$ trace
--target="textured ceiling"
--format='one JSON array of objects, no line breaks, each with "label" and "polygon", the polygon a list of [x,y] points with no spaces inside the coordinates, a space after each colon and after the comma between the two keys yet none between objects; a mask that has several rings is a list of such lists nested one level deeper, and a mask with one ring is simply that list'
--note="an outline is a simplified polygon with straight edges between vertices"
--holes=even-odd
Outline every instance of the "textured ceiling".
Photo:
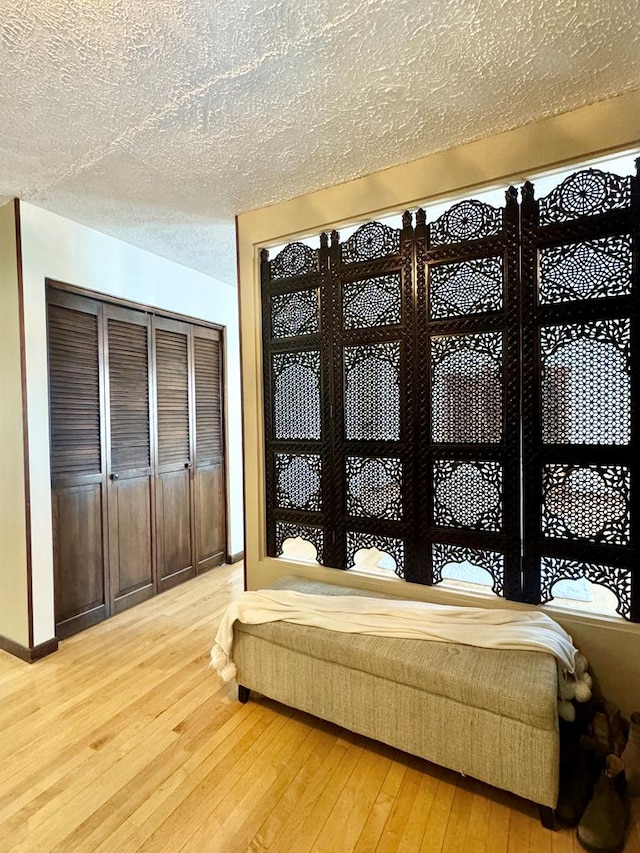
[{"label": "textured ceiling", "polygon": [[406,0],[26,0],[0,0],[0,196],[17,196],[231,283],[236,279],[233,215],[445,148],[640,87],[639,0]]}]

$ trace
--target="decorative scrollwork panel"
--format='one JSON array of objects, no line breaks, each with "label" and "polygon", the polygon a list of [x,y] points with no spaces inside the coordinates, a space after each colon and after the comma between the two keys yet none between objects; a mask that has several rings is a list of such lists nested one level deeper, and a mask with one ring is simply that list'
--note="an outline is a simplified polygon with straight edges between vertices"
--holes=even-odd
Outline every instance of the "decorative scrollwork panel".
[{"label": "decorative scrollwork panel", "polygon": [[397,324],[401,322],[402,315],[401,306],[401,278],[399,273],[392,273],[387,275],[372,277],[358,281],[345,283],[342,289],[343,323],[345,329],[355,329]]},{"label": "decorative scrollwork panel", "polygon": [[565,222],[584,217],[629,207],[631,200],[631,178],[622,177],[595,169],[587,169],[574,173],[565,179],[544,198],[539,200],[539,221],[541,226],[553,223]]},{"label": "decorative scrollwork panel", "polygon": [[502,348],[502,334],[498,332],[433,337],[431,343],[431,365],[432,387],[431,397],[432,419],[432,438],[434,442],[449,443],[499,443],[502,438],[503,427]]},{"label": "decorative scrollwork panel", "polygon": [[402,230],[369,221],[341,243],[337,232],[321,235],[317,251],[301,242],[291,244],[270,261],[267,250],[261,252],[263,339],[264,343],[266,544],[270,555],[283,551],[293,558],[326,560],[333,566],[366,565],[418,582],[439,583],[444,578],[480,584],[512,599],[534,602],[564,595],[558,581],[582,578],[613,590],[624,618],[639,618],[638,589],[629,567],[637,562],[636,502],[638,389],[636,379],[638,181],[587,168],[568,177],[540,201],[531,183],[524,184],[521,206],[512,187],[503,209],[472,199],[458,202],[431,224],[423,211],[403,217]]},{"label": "decorative scrollwork panel", "polygon": [[[504,556],[498,552],[457,545],[434,543],[432,549],[433,583],[437,584],[443,582],[443,570],[450,565],[462,566],[468,573],[469,581],[473,582],[473,569],[478,568],[487,572],[492,578],[492,591],[499,596],[504,596]],[[461,579],[465,579],[463,574]]]},{"label": "decorative scrollwork panel", "polygon": [[280,338],[311,334],[319,332],[319,295],[317,289],[297,291],[271,297],[271,310],[272,338]]},{"label": "decorative scrollwork panel", "polygon": [[356,554],[359,550],[375,548],[382,552],[387,553],[392,557],[395,563],[395,573],[399,578],[404,578],[405,555],[404,542],[400,539],[359,532],[347,531],[347,562],[349,566],[355,565]]},{"label": "decorative scrollwork panel", "polygon": [[397,254],[400,250],[400,231],[378,222],[373,221],[366,223],[357,229],[345,242],[342,246],[342,263],[349,263],[379,259],[392,254]]},{"label": "decorative scrollwork panel", "polygon": [[396,520],[401,520],[403,508],[402,493],[402,462],[395,458],[367,457],[346,457],[347,498],[347,511],[349,515]]},{"label": "decorative scrollwork panel", "polygon": [[631,437],[631,380],[630,321],[625,319],[595,321],[583,324],[544,326],[540,331],[542,410],[542,436],[545,443],[574,443],[627,445]]},{"label": "decorative scrollwork panel", "polygon": [[465,462],[444,460],[435,460],[433,472],[434,520],[437,525],[492,531],[501,531],[503,516],[502,484],[503,480],[502,464],[496,462],[486,461]]},{"label": "decorative scrollwork panel", "polygon": [[593,465],[583,466],[560,464],[543,465],[542,531],[545,536],[573,540],[585,540],[597,543],[624,545],[630,542],[630,471],[628,467],[613,465]]},{"label": "decorative scrollwork panel", "polygon": [[625,295],[631,293],[633,268],[632,253],[632,241],[630,235],[601,238],[567,245],[542,248],[539,254],[539,286],[538,297],[541,304],[561,303],[584,299],[603,298]]},{"label": "decorative scrollwork panel", "polygon": [[294,242],[287,245],[270,263],[271,279],[288,278],[305,274],[316,272],[318,268],[318,255],[316,250],[300,242]]},{"label": "decorative scrollwork panel", "polygon": [[344,347],[344,403],[345,433],[347,440],[400,440],[400,344],[396,342]]},{"label": "decorative scrollwork panel", "polygon": [[429,269],[429,314],[431,319],[448,318],[501,310],[503,306],[503,259],[498,256],[452,263],[432,264]]},{"label": "decorative scrollwork panel", "polygon": [[275,353],[272,357],[274,424],[274,437],[278,439],[299,440],[316,440],[321,438],[320,376],[320,353],[315,350],[289,353]]},{"label": "decorative scrollwork panel", "polygon": [[592,583],[603,586],[608,589],[615,595],[618,602],[616,611],[626,619],[630,619],[631,613],[631,570],[622,568],[594,564],[550,557],[542,557],[541,562],[541,583],[540,587],[541,603],[546,603],[554,598],[553,587],[560,580],[579,580],[584,578]]},{"label": "decorative scrollwork panel", "polygon": [[299,538],[312,544],[316,550],[318,563],[322,563],[323,557],[324,534],[323,529],[304,525],[276,522],[276,543],[277,553],[279,556],[283,554],[283,543],[288,539],[294,539]]},{"label": "decorative scrollwork panel", "polygon": [[451,244],[471,240],[476,240],[500,234],[503,225],[502,220],[502,210],[477,200],[464,200],[454,205],[437,219],[429,227],[430,241],[431,245]]},{"label": "decorative scrollwork panel", "polygon": [[321,482],[321,456],[316,454],[275,454],[276,484],[276,501],[278,508],[317,511],[322,510]]}]

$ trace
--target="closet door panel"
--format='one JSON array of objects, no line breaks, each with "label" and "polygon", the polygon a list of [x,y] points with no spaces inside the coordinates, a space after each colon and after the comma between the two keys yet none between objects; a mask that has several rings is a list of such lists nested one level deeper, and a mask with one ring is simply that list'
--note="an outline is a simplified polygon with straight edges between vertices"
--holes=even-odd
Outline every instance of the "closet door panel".
[{"label": "closet door panel", "polygon": [[161,590],[194,576],[193,546],[192,449],[192,427],[190,377],[189,325],[176,321],[154,318],[157,438],[156,481],[156,515],[158,535],[158,579]]},{"label": "closet door panel", "polygon": [[169,584],[169,578],[174,582],[184,580],[193,575],[191,516],[191,487],[188,470],[159,475],[156,489],[158,544],[158,568],[160,585],[164,588]]},{"label": "closet door panel", "polygon": [[108,386],[109,510],[109,546],[113,610],[119,611],[151,596],[155,593],[153,493],[152,468],[152,435],[150,411],[149,317],[143,313],[105,305],[106,366]]},{"label": "closet door panel", "polygon": [[224,514],[221,510],[224,505],[224,474],[222,465],[202,469],[198,473],[197,503],[198,507],[197,527],[200,532],[199,549],[199,564],[201,569],[207,569],[207,565],[201,565],[206,561],[210,561],[212,565],[217,565],[224,560],[225,543]]},{"label": "closet door panel", "polygon": [[105,451],[102,434],[103,415],[101,405],[103,382],[99,353],[102,340],[99,302],[48,289],[48,335],[53,533],[54,583],[56,636],[64,638],[105,618],[108,613],[108,597],[107,558],[104,539],[106,511],[104,490]]},{"label": "closet door panel", "polygon": [[77,624],[81,621],[95,622],[105,617],[105,572],[102,535],[103,529],[102,498],[102,485],[98,483],[53,489],[54,568],[55,612],[57,637],[67,636],[80,629]]},{"label": "closet door panel", "polygon": [[195,388],[195,423],[196,539],[196,566],[199,573],[224,562],[225,557],[226,524],[225,511],[225,491],[222,394],[222,369],[220,333],[215,330],[194,327],[193,338]]},{"label": "closet door panel", "polygon": [[116,599],[148,588],[152,581],[150,558],[151,546],[151,508],[149,482],[147,477],[131,477],[118,482],[112,489],[112,499],[110,505],[110,521],[113,532],[112,544],[114,551],[111,555],[113,563],[117,566],[118,574],[117,578]]}]

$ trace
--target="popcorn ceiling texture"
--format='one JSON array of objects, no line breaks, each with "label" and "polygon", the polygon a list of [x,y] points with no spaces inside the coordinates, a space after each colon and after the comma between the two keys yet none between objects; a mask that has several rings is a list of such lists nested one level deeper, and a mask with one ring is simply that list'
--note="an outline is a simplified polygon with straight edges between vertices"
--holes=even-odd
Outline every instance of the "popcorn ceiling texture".
[{"label": "popcorn ceiling texture", "polygon": [[153,0],[109,0],[0,0],[0,197],[14,195],[228,282],[235,282],[234,215],[611,96],[640,87],[639,0],[429,0]]}]

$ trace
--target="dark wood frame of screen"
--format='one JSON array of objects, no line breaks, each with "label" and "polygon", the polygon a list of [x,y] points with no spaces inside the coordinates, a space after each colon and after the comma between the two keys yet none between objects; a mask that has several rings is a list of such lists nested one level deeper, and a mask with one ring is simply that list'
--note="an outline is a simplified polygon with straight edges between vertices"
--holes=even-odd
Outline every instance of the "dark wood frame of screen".
[{"label": "dark wood frame of screen", "polygon": [[369,221],[342,243],[337,232],[320,234],[318,249],[292,242],[270,260],[267,249],[261,255],[267,555],[280,556],[285,539],[299,536],[315,545],[318,563],[341,570],[352,566],[358,550],[375,547],[393,557],[396,575],[413,583],[438,584],[445,565],[467,561],[489,573],[494,594],[534,604],[550,600],[557,580],[585,578],[608,588],[616,595],[619,615],[640,622],[640,584],[637,580],[640,470],[638,423],[640,312],[640,178],[587,169],[571,174],[542,199],[536,199],[533,183],[508,188],[502,209],[471,198],[456,203],[430,223],[423,210],[403,214],[401,229]]}]

